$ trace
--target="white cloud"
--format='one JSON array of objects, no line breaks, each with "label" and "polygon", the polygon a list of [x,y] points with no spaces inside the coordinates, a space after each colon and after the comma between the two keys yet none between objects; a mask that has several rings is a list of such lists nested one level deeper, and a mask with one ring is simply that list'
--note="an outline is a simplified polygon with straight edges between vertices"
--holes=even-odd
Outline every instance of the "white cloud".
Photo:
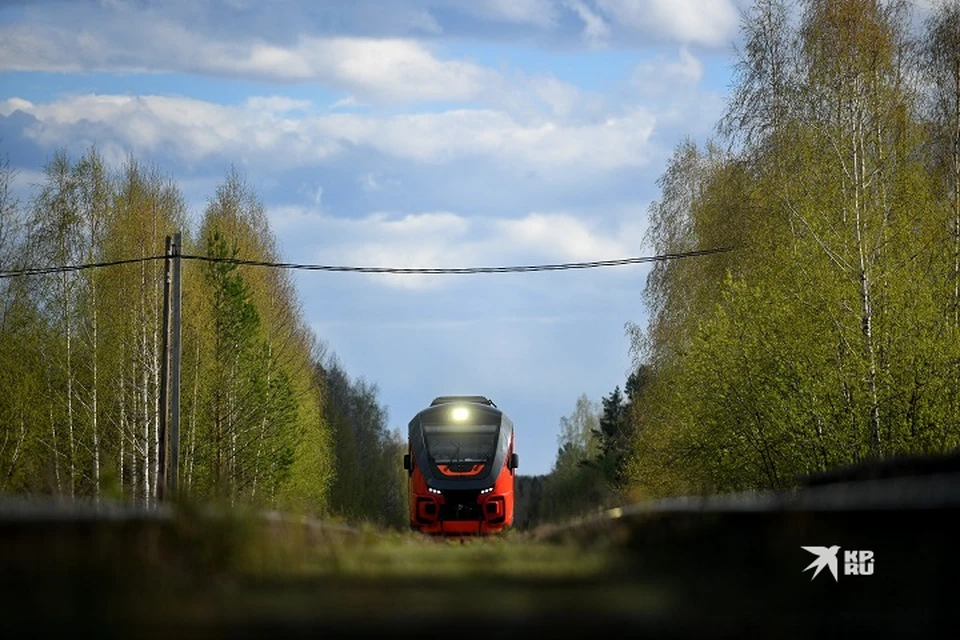
[{"label": "white cloud", "polygon": [[[637,255],[644,227],[644,216],[640,208],[612,224],[591,224],[588,217],[565,212],[533,213],[514,219],[479,216],[468,217],[448,212],[395,215],[379,212],[360,218],[342,218],[323,214],[317,215],[304,207],[273,207],[269,212],[272,227],[280,237],[297,237],[301,243],[317,238],[312,259],[343,264],[411,268],[454,268],[519,264],[583,261],[628,257]],[[436,289],[452,282],[448,276],[410,275],[370,275],[369,278],[391,287],[406,289]]]},{"label": "white cloud", "polygon": [[628,251],[621,239],[614,236],[598,234],[582,220],[567,214],[553,214],[533,213],[521,219],[495,221],[495,227],[498,235],[519,253],[541,256],[545,258],[555,254],[557,260],[587,261],[611,258],[627,257]]},{"label": "white cloud", "polygon": [[677,62],[668,64],[665,69],[666,74],[682,79],[691,84],[696,84],[703,78],[703,66],[699,59],[691,53],[686,47],[682,47],[679,54],[680,60]]},{"label": "white cloud", "polygon": [[470,63],[438,59],[417,42],[403,40],[311,39],[301,42],[301,49],[319,75],[327,75],[358,93],[396,100],[467,100],[473,98],[486,87],[497,83],[497,78],[494,72]]},{"label": "white cloud", "polygon": [[401,115],[382,118],[354,115],[334,115],[305,122],[305,126],[324,137],[335,136],[355,144],[370,145],[395,157],[406,158],[426,163],[444,163],[459,157],[480,156],[494,157],[526,167],[551,168],[576,165],[584,171],[604,171],[626,166],[644,165],[646,143],[654,125],[654,116],[642,109],[636,109],[599,123],[565,124],[549,121],[523,125],[504,112],[491,110],[455,110],[439,113]]},{"label": "white cloud", "polygon": [[174,22],[160,21],[129,26],[126,33],[97,32],[37,25],[5,25],[0,28],[0,69],[11,71],[185,71],[216,75],[236,75],[278,82],[319,82],[365,97],[388,101],[442,100],[469,100],[500,81],[495,72],[468,62],[439,59],[422,44],[410,39],[300,36],[294,43],[282,46],[256,38],[240,41],[210,40]]},{"label": "white cloud", "polygon": [[348,96],[336,101],[328,107],[329,111],[362,107],[367,106],[360,102],[353,96]]},{"label": "white cloud", "polygon": [[293,111],[303,111],[311,108],[312,102],[308,100],[299,100],[281,96],[269,96],[267,97],[255,96],[247,99],[244,104],[250,110],[277,114],[286,113]]},{"label": "white cloud", "polygon": [[597,6],[608,16],[619,24],[629,29],[652,35],[665,35],[681,42],[713,47],[724,46],[736,35],[739,15],[736,0],[596,0]]},{"label": "white cloud", "polygon": [[584,37],[589,44],[596,46],[603,44],[610,37],[610,31],[609,27],[601,15],[595,12],[582,0],[568,0],[568,7],[573,10],[584,23],[584,29],[583,33]]},{"label": "white cloud", "polygon": [[[600,122],[562,123],[550,120],[522,124],[503,111],[478,109],[386,116],[340,113],[294,117],[262,106],[278,104],[271,99],[251,98],[245,106],[226,106],[184,97],[150,96],[80,95],[38,105],[16,97],[0,102],[0,116],[20,110],[37,119],[24,133],[47,148],[72,143],[119,143],[136,152],[168,151],[177,158],[194,161],[223,154],[276,168],[309,166],[333,157],[353,146],[374,149],[395,158],[430,164],[440,164],[463,158],[484,157],[523,168],[548,170],[575,167],[580,175],[645,164],[648,143],[656,118],[644,109],[634,108]],[[289,103],[280,101],[279,106],[290,107]]]},{"label": "white cloud", "polygon": [[550,107],[550,112],[561,118],[565,118],[571,114],[581,100],[580,92],[576,87],[548,76],[544,77],[533,78],[530,82],[533,93]]},{"label": "white cloud", "polygon": [[677,59],[667,60],[660,56],[654,59],[640,63],[634,68],[630,81],[634,88],[642,95],[656,95],[673,93],[694,87],[700,82],[703,76],[703,65],[699,59],[689,51],[688,47],[680,47]]},{"label": "white cloud", "polygon": [[[280,83],[317,83],[334,90],[349,92],[350,96],[336,102],[330,109],[361,106],[363,102],[387,103],[435,101],[457,101],[499,106],[513,105],[522,110],[537,102],[547,102],[557,114],[566,115],[572,111],[581,96],[575,87],[550,76],[529,76],[521,74],[509,79],[497,71],[469,61],[441,58],[425,45],[412,39],[302,36],[280,45],[255,37],[244,40],[211,39],[167,19],[111,30],[109,23],[95,31],[45,25],[17,24],[0,26],[0,71],[42,71],[185,72],[216,76],[236,76]],[[310,105],[280,103],[277,97],[272,104],[257,105],[279,112]]]}]

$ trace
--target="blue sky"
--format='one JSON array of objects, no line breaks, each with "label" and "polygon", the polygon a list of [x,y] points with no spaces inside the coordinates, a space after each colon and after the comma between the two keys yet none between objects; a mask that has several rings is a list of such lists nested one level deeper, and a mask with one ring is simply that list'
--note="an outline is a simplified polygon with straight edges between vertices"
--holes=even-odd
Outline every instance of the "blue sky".
[{"label": "blue sky", "polygon": [[[262,196],[286,261],[377,266],[452,267],[596,260],[650,254],[643,242],[649,206],[670,151],[685,135],[704,140],[723,108],[743,0],[435,0],[277,1],[37,0],[0,6],[0,150],[18,170],[17,188],[26,199],[44,164],[59,147],[77,155],[94,143],[116,167],[130,151],[178,179],[196,219],[232,162]],[[631,365],[625,322],[647,323],[641,296],[648,269],[633,266],[577,272],[427,277],[300,273],[295,278],[307,321],[352,374],[378,383],[393,428],[400,428],[437,394],[486,394],[512,416],[524,473],[547,473],[555,456],[559,421],[585,392],[595,401],[623,383]]]}]

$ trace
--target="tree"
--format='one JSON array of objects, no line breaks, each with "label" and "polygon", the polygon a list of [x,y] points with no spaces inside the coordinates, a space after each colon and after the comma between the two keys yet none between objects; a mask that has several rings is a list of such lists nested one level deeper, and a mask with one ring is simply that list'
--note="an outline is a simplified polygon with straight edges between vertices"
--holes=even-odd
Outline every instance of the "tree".
[{"label": "tree", "polygon": [[46,167],[45,179],[27,212],[9,197],[10,167],[0,165],[0,265],[4,269],[134,260],[126,264],[2,280],[0,314],[0,490],[100,497],[102,491],[150,504],[156,499],[159,454],[161,315],[164,237],[183,229],[186,253],[206,255],[208,262],[184,261],[181,486],[190,496],[327,513],[334,470],[332,442],[324,416],[323,387],[311,374],[320,350],[300,311],[291,279],[277,270],[248,270],[230,261],[237,257],[277,261],[276,246],[261,202],[233,169],[209,203],[197,234],[187,225],[185,204],[176,184],[132,157],[112,176],[94,147],[75,163],[59,151]]},{"label": "tree", "polygon": [[[100,394],[102,381],[99,375],[101,362],[104,356],[100,348],[100,304],[98,296],[98,284],[108,278],[109,274],[88,270],[83,275],[83,298],[79,310],[82,320],[80,327],[85,356],[81,361],[86,369],[87,390],[82,400],[88,415],[87,420],[90,432],[91,482],[95,498],[99,501],[101,484],[101,449]],[[103,235],[109,218],[111,201],[113,197],[111,184],[103,160],[95,149],[91,148],[74,167],[74,177],[77,187],[77,203],[86,244],[85,263],[96,263],[103,246]]]},{"label": "tree", "polygon": [[[250,413],[247,401],[253,398],[261,371],[255,371],[258,363],[253,355],[261,318],[250,299],[249,288],[237,270],[237,265],[227,262],[208,262],[206,275],[212,298],[213,325],[212,380],[212,392],[209,409],[213,426],[214,459],[212,483],[235,499],[239,473],[242,468],[238,457],[247,444],[241,439],[252,430],[257,416]],[[215,259],[234,258],[239,254],[236,245],[229,247],[221,232],[215,228],[207,238],[207,257]]]},{"label": "tree", "polygon": [[[42,391],[44,377],[37,355],[46,328],[37,307],[36,290],[27,280],[11,278],[0,280],[0,396],[0,493],[23,493],[38,490],[46,478],[45,459],[49,459],[50,448],[42,439],[36,427],[47,422],[42,404],[35,400]],[[5,159],[0,165],[0,269],[13,270],[30,264],[32,257],[26,236],[25,211],[11,191],[15,172]]]},{"label": "tree", "polygon": [[[947,258],[946,264],[939,264],[937,270],[946,274],[947,289],[944,296],[951,325],[950,339],[954,345],[960,343],[960,0],[946,0],[939,3],[926,21],[922,54],[922,68],[927,85],[925,112],[931,137],[931,172],[937,180],[935,188],[941,214],[933,234],[936,239],[937,254]],[[950,354],[954,363],[949,369],[943,392],[950,400],[948,415],[960,416],[960,355],[954,349]]]},{"label": "tree", "polygon": [[333,432],[337,462],[337,475],[331,491],[332,510],[345,518],[401,527],[407,522],[406,503],[406,491],[407,477],[400,464],[407,447],[406,439],[387,429],[387,410],[379,403],[377,386],[361,378],[352,381],[336,356],[316,364],[316,375],[326,389],[324,415]]},{"label": "tree", "polygon": [[552,471],[543,482],[541,499],[538,508],[538,518],[547,521],[557,521],[589,513],[600,506],[616,501],[597,462],[597,457],[600,453],[600,443],[598,437],[600,426],[600,412],[596,403],[590,400],[586,394],[582,394],[577,400],[574,410],[571,414],[560,419],[560,432],[558,436],[558,452]]},{"label": "tree", "polygon": [[594,459],[599,453],[599,444],[597,436],[600,426],[598,415],[599,411],[595,403],[591,401],[586,394],[582,394],[577,400],[574,412],[569,416],[560,418],[560,433],[558,437],[559,448],[557,458],[556,467],[579,466],[582,462]]},{"label": "tree", "polygon": [[[72,499],[75,495],[79,475],[77,443],[78,418],[75,411],[75,394],[77,385],[75,365],[77,308],[80,285],[79,277],[76,273],[62,272],[48,277],[49,286],[42,288],[41,304],[44,312],[51,320],[60,339],[51,341],[44,360],[47,364],[47,385],[56,404],[50,407],[50,421],[52,454],[58,494],[64,493]],[[65,152],[59,150],[45,168],[46,180],[34,204],[33,215],[28,223],[31,242],[36,246],[34,255],[46,264],[76,264],[82,254],[81,221],[77,205],[77,185],[70,161]],[[66,478],[61,477],[61,462],[65,458]],[[61,446],[61,439],[66,439],[65,446]]]},{"label": "tree", "polygon": [[[720,132],[732,144],[725,153],[681,143],[660,183],[662,197],[652,206],[649,237],[658,253],[730,245],[738,248],[719,259],[677,261],[653,268],[644,293],[652,312],[647,328],[631,327],[633,354],[654,374],[632,416],[635,432],[628,477],[651,494],[790,486],[801,475],[868,457],[947,449],[956,444],[956,393],[951,392],[957,341],[949,339],[944,274],[952,272],[941,213],[946,190],[936,190],[930,177],[932,125],[922,125],[916,79],[921,77],[907,29],[907,5],[897,0],[803,0],[798,16],[790,16],[787,2],[760,0],[745,17],[736,88]],[[949,80],[947,58],[929,54],[925,64]],[[616,425],[613,403],[609,425]]]},{"label": "tree", "polygon": [[155,500],[157,488],[160,409],[159,405],[162,307],[163,263],[149,258],[163,254],[165,236],[185,227],[185,204],[177,186],[155,168],[144,166],[131,156],[114,179],[112,203],[97,253],[106,261],[141,257],[142,262],[118,266],[99,273],[104,279],[97,285],[98,343],[114,383],[108,387],[111,391],[103,403],[106,426],[121,492],[149,504]]}]

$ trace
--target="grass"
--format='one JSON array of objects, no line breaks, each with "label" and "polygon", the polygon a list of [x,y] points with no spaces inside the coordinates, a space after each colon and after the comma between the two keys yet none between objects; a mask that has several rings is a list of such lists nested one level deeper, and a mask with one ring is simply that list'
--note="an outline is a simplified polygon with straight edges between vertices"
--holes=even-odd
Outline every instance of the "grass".
[{"label": "grass", "polygon": [[355,535],[335,534],[312,540],[309,534],[291,528],[276,535],[250,539],[243,555],[242,570],[246,575],[304,577],[373,578],[489,578],[556,579],[589,578],[609,571],[613,564],[609,555],[597,550],[592,551],[566,544],[537,542],[528,536],[510,533],[497,537],[452,539],[434,538],[411,532],[384,532],[362,531]]}]

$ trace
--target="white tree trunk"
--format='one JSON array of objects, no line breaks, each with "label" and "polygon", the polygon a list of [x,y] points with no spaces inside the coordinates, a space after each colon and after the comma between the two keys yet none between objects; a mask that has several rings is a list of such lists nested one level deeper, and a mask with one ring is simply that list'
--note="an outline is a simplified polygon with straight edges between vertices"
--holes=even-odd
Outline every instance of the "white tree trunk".
[{"label": "white tree trunk", "polygon": [[195,456],[195,450],[196,432],[197,424],[196,420],[199,392],[200,364],[200,343],[198,337],[196,349],[195,371],[193,391],[193,400],[191,408],[191,423],[189,439],[189,461],[187,466],[188,470],[186,483],[188,488],[192,487],[192,480]]},{"label": "white tree trunk", "polygon": [[72,500],[75,496],[76,472],[73,407],[72,403],[73,393],[72,350],[71,317],[69,306],[69,300],[67,280],[67,276],[65,272],[62,277],[64,302],[66,345],[67,406],[68,441],[69,453],[69,472],[70,476],[69,495]]},{"label": "white tree trunk", "polygon": [[100,448],[98,426],[98,321],[96,286],[91,275],[91,302],[93,311],[92,322],[92,381],[91,418],[93,457],[93,474],[95,502],[99,505],[100,497]]},{"label": "white tree trunk", "polygon": [[125,373],[125,368],[122,364],[124,360],[125,349],[121,348],[121,364],[119,374],[119,382],[120,386],[119,397],[120,401],[119,406],[119,449],[118,464],[119,468],[118,473],[119,488],[121,493],[121,499],[125,494],[124,478],[127,431]]},{"label": "white tree trunk", "polygon": [[146,273],[144,264],[142,262],[141,271],[141,319],[139,328],[140,338],[140,399],[142,414],[141,426],[142,434],[143,485],[142,490],[144,503],[150,504],[152,495],[152,470],[150,452],[150,429],[151,421],[148,382],[149,384],[149,374],[147,364],[150,360],[147,344],[146,327]]}]

